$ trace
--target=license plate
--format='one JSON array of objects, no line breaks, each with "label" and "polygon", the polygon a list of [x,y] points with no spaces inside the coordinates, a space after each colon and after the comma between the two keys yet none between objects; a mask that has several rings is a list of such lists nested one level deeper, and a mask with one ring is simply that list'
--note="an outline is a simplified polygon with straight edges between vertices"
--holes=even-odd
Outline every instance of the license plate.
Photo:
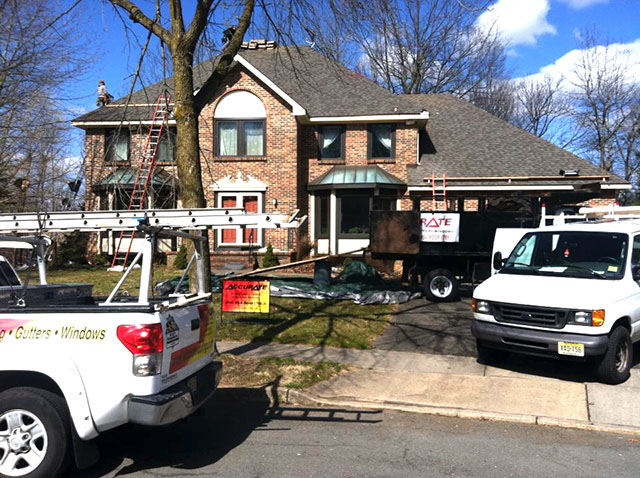
[{"label": "license plate", "polygon": [[584,357],[584,344],[576,343],[558,342],[558,354],[563,355]]}]

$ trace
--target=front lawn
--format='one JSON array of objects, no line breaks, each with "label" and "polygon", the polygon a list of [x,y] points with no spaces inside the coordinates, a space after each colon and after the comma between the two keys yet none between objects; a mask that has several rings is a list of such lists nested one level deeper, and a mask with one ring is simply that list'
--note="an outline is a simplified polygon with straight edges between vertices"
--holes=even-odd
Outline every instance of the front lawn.
[{"label": "front lawn", "polygon": [[[227,340],[322,345],[348,348],[365,349],[371,348],[376,338],[383,332],[395,309],[394,305],[358,305],[350,301],[338,301],[271,297],[271,314],[238,314],[224,313],[222,323],[218,322],[218,340]],[[214,305],[214,316],[220,319],[220,295],[216,294]]]},{"label": "front lawn", "polygon": [[[317,300],[271,297],[271,314],[238,314],[226,313],[220,323],[221,294],[214,294],[213,315],[218,321],[218,340],[228,340],[320,345],[361,349],[371,348],[376,338],[383,332],[395,309],[394,305],[358,305],[350,301]],[[108,272],[106,267],[73,267],[48,270],[48,282],[53,283],[77,282],[94,284],[93,294],[97,296],[107,296],[122,275],[117,272]],[[180,275],[181,271],[165,266],[155,266],[152,284]],[[121,289],[132,295],[138,295],[140,269],[133,271]],[[32,269],[30,283],[38,283],[37,271]],[[21,271],[20,276],[24,282],[26,273]]]}]

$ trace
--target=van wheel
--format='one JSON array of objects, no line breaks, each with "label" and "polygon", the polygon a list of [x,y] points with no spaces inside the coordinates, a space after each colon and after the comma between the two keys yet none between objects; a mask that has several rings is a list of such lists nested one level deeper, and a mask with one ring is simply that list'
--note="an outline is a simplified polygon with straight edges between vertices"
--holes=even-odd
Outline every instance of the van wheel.
[{"label": "van wheel", "polygon": [[435,269],[427,274],[425,279],[423,281],[423,290],[428,300],[436,302],[452,301],[458,299],[459,282],[451,272],[445,269]]},{"label": "van wheel", "polygon": [[607,351],[604,355],[598,358],[596,364],[596,375],[601,382],[614,385],[626,381],[630,375],[630,371],[633,361],[633,347],[629,332],[625,327],[620,326],[614,329],[610,336]]},{"label": "van wheel", "polygon": [[8,389],[0,394],[0,478],[14,477],[29,478],[54,478],[62,473],[66,463],[69,441],[69,418],[64,399],[48,391],[27,387]]},{"label": "van wheel", "polygon": [[476,345],[478,358],[478,362],[482,364],[487,365],[497,364],[503,362],[508,356],[509,352],[504,350],[491,348],[484,345],[480,340],[476,340]]}]

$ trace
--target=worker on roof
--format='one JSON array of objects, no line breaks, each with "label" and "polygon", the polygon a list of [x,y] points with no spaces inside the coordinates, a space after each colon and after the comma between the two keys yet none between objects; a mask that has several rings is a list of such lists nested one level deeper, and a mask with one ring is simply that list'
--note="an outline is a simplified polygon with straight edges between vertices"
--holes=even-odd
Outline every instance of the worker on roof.
[{"label": "worker on roof", "polygon": [[99,79],[98,88],[98,95],[96,103],[96,106],[104,106],[110,103],[113,98],[108,92],[104,81]]}]

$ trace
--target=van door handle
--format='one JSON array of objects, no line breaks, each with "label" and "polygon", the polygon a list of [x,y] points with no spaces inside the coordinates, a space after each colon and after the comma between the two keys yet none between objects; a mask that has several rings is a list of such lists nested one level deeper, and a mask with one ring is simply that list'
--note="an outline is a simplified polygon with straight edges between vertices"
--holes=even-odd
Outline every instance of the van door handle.
[{"label": "van door handle", "polygon": [[199,318],[197,319],[192,319],[191,322],[191,330],[194,331],[199,329],[200,327],[200,320]]}]

